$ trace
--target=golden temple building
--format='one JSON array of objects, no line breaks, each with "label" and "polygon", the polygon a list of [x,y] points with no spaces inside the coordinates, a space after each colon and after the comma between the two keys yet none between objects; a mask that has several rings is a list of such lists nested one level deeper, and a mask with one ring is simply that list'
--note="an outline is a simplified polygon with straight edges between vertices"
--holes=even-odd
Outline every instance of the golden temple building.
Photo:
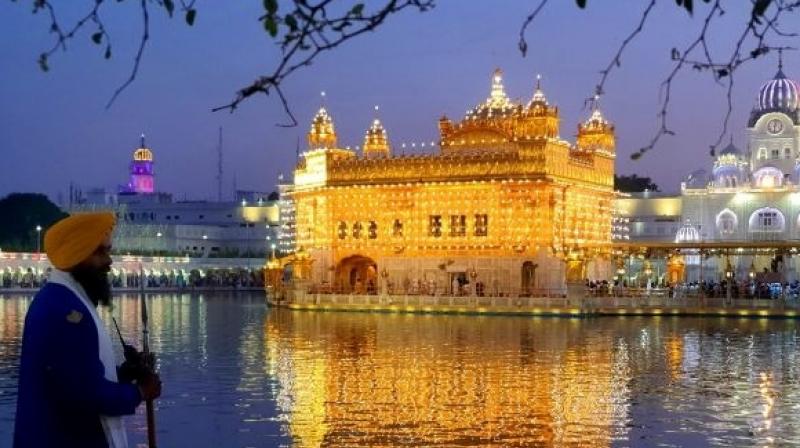
[{"label": "golden temple building", "polygon": [[407,155],[393,153],[384,124],[376,118],[366,132],[361,153],[340,146],[331,114],[322,106],[312,121],[307,147],[294,172],[293,198],[296,212],[296,246],[313,261],[309,281],[343,291],[421,292],[432,294],[451,292],[458,285],[471,285],[473,293],[493,295],[564,289],[566,281],[608,277],[612,219],[615,146],[614,126],[604,118],[595,101],[590,118],[578,125],[575,144],[561,138],[559,109],[548,102],[538,79],[532,97],[525,103],[512,100],[506,95],[500,69],[492,74],[490,96],[458,121],[443,117],[439,120],[440,138],[436,153]]}]

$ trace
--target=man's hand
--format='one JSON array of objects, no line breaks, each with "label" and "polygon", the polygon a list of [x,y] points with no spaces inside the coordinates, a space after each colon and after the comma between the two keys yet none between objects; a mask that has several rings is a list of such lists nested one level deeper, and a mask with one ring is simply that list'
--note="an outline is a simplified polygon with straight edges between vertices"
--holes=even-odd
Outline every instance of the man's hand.
[{"label": "man's hand", "polygon": [[162,384],[159,375],[154,373],[150,373],[138,380],[137,383],[143,400],[147,401],[156,399],[160,397],[162,389]]}]

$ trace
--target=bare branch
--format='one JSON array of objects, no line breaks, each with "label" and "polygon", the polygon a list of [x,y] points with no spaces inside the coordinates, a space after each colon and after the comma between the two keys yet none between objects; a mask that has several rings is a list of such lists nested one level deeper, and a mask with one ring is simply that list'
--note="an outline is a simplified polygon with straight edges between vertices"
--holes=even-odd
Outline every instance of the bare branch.
[{"label": "bare branch", "polygon": [[603,95],[606,81],[613,68],[621,66],[621,56],[628,45],[643,29],[645,23],[650,13],[656,4],[656,0],[650,0],[650,2],[644,11],[637,27],[626,37],[615,55],[604,70],[601,70],[601,79],[595,89],[595,95]]},{"label": "bare branch", "polygon": [[147,7],[147,0],[141,0],[141,5],[143,16],[143,31],[138,50],[134,60],[134,65],[128,79],[120,86],[116,90],[107,104],[105,109],[109,109],[117,98],[136,78],[145,46],[149,38],[149,15]]},{"label": "bare branch", "polygon": [[520,30],[519,36],[518,47],[523,57],[525,57],[527,53],[528,45],[526,40],[525,35],[527,28],[538,15],[543,8],[548,2],[550,0],[541,0],[540,4],[537,7],[532,13],[527,16]]},{"label": "bare branch", "polygon": [[268,95],[272,89],[277,92],[285,111],[291,120],[290,124],[280,124],[277,126],[295,126],[297,122],[282,91],[279,87],[285,78],[300,68],[311,64],[319,54],[333,49],[353,38],[373,30],[384,22],[388,16],[409,8],[414,8],[424,12],[434,6],[434,0],[391,0],[371,15],[362,15],[363,4],[358,4],[350,11],[339,17],[331,18],[326,8],[332,0],[324,0],[316,5],[310,5],[304,0],[294,0],[295,10],[281,17],[269,11],[259,19],[265,22],[265,27],[274,31],[278,23],[285,24],[288,28],[281,45],[283,52],[281,59],[272,73],[260,76],[250,84],[239,90],[233,100],[229,103],[213,108],[214,112],[224,110],[235,111],[242,102],[254,95],[261,93]]}]

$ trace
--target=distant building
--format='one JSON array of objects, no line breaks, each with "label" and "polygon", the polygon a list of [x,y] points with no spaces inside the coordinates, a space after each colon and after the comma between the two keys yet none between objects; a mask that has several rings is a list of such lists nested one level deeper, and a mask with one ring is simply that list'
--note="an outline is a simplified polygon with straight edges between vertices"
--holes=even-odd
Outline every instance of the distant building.
[{"label": "distant building", "polygon": [[[296,248],[296,219],[294,201],[292,197],[293,184],[281,183],[278,185],[279,191],[279,198],[278,202],[279,214],[278,247],[278,251],[280,255],[287,255],[295,252]],[[278,180],[283,183],[283,175],[280,175]]]},{"label": "distant building", "polygon": [[171,194],[154,191],[153,154],[142,138],[141,147],[136,150],[130,166],[130,182],[116,193],[110,193],[103,189],[90,189],[70,202],[69,212],[89,210],[112,210],[118,219],[113,242],[115,250],[120,253],[171,254],[211,257],[228,257],[243,256],[266,257],[278,241],[279,216],[278,199],[268,193],[248,191],[236,191],[236,200],[224,202],[192,201],[174,201]]},{"label": "distant building", "polygon": [[134,151],[132,162],[130,164],[130,179],[127,185],[120,187],[120,194],[150,194],[155,192],[155,178],[153,168],[153,152],[145,145],[145,136],[142,134],[140,147]]},{"label": "distant building", "polygon": [[756,104],[751,112],[746,129],[748,141],[746,150],[739,149],[732,142],[716,155],[710,176],[703,169],[692,172],[681,184],[680,194],[668,196],[656,194],[637,194],[615,201],[621,216],[629,221],[630,241],[688,243],[692,242],[721,243],[734,249],[732,253],[716,256],[702,262],[700,256],[671,257],[671,263],[680,265],[679,274],[668,281],[719,281],[730,268],[737,279],[750,277],[768,270],[786,282],[800,278],[794,252],[771,251],[749,252],[736,248],[737,243],[775,242],[776,246],[800,239],[800,85],[786,77],[780,66],[777,75],[760,87]]}]

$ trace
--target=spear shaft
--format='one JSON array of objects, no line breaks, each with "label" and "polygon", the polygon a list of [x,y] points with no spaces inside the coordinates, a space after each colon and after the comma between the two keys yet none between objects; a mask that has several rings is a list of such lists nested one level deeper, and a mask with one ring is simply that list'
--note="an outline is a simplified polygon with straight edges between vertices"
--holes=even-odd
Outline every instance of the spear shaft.
[{"label": "spear shaft", "polygon": [[[142,265],[140,263],[140,294],[142,330],[142,350],[145,359],[149,359],[150,352],[149,345],[148,315],[144,289],[144,285],[145,279]],[[145,401],[146,407],[146,412],[148,436],[148,444],[149,448],[156,448],[155,420],[153,399],[149,399]]]}]

